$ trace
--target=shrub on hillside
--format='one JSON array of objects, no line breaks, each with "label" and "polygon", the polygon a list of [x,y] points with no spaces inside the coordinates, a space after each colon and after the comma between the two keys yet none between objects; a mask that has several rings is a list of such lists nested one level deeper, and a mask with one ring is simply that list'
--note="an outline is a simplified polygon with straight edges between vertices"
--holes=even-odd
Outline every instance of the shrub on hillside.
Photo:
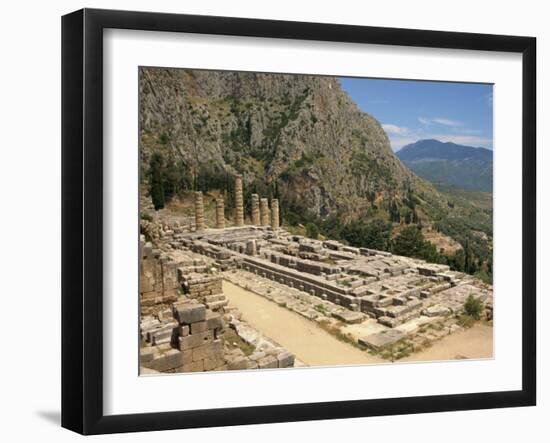
[{"label": "shrub on hillside", "polygon": [[484,309],[484,305],[480,298],[476,298],[471,293],[464,304],[464,310],[466,314],[477,320],[479,320]]}]

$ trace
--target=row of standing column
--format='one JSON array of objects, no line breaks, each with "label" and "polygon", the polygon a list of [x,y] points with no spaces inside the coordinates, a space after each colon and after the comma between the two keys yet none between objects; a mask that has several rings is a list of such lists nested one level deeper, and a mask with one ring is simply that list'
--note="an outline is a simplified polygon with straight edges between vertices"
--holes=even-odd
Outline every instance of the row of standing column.
[{"label": "row of standing column", "polygon": [[[271,199],[271,211],[270,211],[267,197],[260,199],[258,194],[252,194],[251,199],[251,221],[252,225],[258,225],[267,226],[271,225],[274,229],[278,229],[280,225],[279,210],[279,206],[278,199]],[[244,226],[244,209],[243,192],[242,177],[238,174],[235,178],[235,226]]]},{"label": "row of standing column", "polygon": [[[279,206],[278,199],[271,199],[271,210],[269,207],[268,198],[259,198],[259,194],[252,194],[251,199],[251,219],[252,225],[272,226],[274,229],[278,229],[280,225]],[[235,179],[235,226],[244,226],[244,207],[242,181],[242,177],[238,176]],[[199,191],[195,193],[195,221],[196,231],[201,231],[205,230],[203,194]],[[225,220],[224,199],[220,197],[216,199],[216,229],[225,229]]]}]

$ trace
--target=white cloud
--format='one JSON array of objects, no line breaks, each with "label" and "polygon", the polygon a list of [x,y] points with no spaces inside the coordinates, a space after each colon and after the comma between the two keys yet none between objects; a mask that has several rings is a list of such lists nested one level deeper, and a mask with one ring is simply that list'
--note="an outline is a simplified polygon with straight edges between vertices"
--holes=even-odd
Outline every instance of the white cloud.
[{"label": "white cloud", "polygon": [[400,135],[404,135],[408,133],[409,133],[409,129],[405,127],[401,127],[397,125],[391,124],[382,124],[383,129],[385,130],[387,134]]},{"label": "white cloud", "polygon": [[418,116],[417,118],[419,122],[423,124],[424,125],[430,125],[434,123],[446,126],[454,127],[458,127],[463,126],[463,123],[459,121],[446,118],[442,117],[426,118],[427,117]]},{"label": "white cloud", "polygon": [[434,118],[433,121],[442,125],[454,127],[463,125],[462,122],[445,118],[436,117],[438,118]]}]

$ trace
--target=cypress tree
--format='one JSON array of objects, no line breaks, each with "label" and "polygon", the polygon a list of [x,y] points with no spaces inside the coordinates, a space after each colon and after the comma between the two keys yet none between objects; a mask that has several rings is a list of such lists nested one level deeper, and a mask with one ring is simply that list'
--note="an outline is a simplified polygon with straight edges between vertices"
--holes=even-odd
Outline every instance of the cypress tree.
[{"label": "cypress tree", "polygon": [[164,194],[164,190],[162,176],[162,165],[163,161],[161,155],[157,153],[152,155],[150,162],[149,179],[150,189],[150,193],[155,210],[158,210],[164,207],[165,203]]}]

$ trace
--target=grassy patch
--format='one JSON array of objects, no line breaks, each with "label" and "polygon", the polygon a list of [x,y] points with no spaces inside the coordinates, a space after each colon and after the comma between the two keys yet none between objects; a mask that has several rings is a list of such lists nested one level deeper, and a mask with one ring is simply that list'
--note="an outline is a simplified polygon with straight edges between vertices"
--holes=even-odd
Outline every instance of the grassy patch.
[{"label": "grassy patch", "polygon": [[234,330],[230,329],[226,329],[226,330],[223,336],[226,343],[230,349],[238,348],[243,352],[245,356],[249,356],[254,352],[256,348],[252,345],[244,341]]},{"label": "grassy patch", "polygon": [[329,314],[326,308],[323,304],[319,304],[314,306],[314,309],[324,315],[329,315]]},{"label": "grassy patch", "polygon": [[458,322],[457,322],[461,327],[466,328],[470,328],[475,324],[476,320],[472,316],[465,314],[458,316]]},{"label": "grassy patch", "polygon": [[317,324],[323,329],[327,332],[334,336],[339,340],[343,342],[351,345],[360,349],[361,348],[357,341],[349,334],[343,333],[338,325],[334,324],[327,320],[322,320]]}]

